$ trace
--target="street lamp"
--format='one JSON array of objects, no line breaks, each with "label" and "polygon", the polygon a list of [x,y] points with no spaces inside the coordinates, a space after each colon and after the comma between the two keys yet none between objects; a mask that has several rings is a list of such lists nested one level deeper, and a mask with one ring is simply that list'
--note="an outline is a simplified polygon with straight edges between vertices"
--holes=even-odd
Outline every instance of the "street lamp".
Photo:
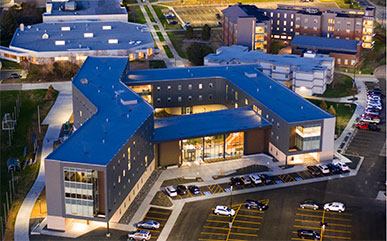
[{"label": "street lamp", "polygon": [[[230,188],[230,209],[232,209],[232,193],[233,187],[231,183]],[[229,226],[230,230],[232,227],[232,217],[230,214]]]}]

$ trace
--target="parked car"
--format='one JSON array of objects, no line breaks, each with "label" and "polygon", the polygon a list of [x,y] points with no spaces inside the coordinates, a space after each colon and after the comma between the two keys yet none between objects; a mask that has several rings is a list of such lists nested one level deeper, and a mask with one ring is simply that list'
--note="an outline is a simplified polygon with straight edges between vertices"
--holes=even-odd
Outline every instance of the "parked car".
[{"label": "parked car", "polygon": [[299,237],[303,239],[308,238],[306,239],[310,239],[319,240],[320,238],[320,234],[312,230],[301,229],[303,230],[298,230],[298,237]]},{"label": "parked car", "polygon": [[168,25],[175,25],[179,23],[176,21],[172,21],[168,23],[170,24]]},{"label": "parked car", "polygon": [[381,109],[382,111],[382,106],[377,104],[368,103],[366,107],[368,109],[375,109],[380,111]]},{"label": "parked car", "polygon": [[362,113],[361,118],[365,118],[378,119],[380,120],[380,116],[376,115],[368,114],[363,114]]},{"label": "parked car", "polygon": [[368,129],[372,131],[376,131],[378,132],[382,129],[380,128],[375,125],[368,125]]},{"label": "parked car", "polygon": [[269,175],[263,174],[259,174],[259,176],[261,179],[263,183],[267,184],[272,183],[272,179]]},{"label": "parked car", "polygon": [[315,210],[319,209],[319,206],[315,201],[311,200],[306,200],[300,203],[300,208],[307,209],[311,209]]},{"label": "parked car", "polygon": [[368,129],[369,124],[366,122],[360,122],[356,124],[356,128],[361,129]]},{"label": "parked car", "polygon": [[218,215],[233,216],[235,215],[235,210],[227,207],[225,206],[216,206],[216,208],[214,210],[214,214]]},{"label": "parked car", "polygon": [[340,167],[332,163],[328,163],[327,166],[329,168],[330,172],[334,174],[338,174],[342,172],[341,171]]},{"label": "parked car", "polygon": [[138,223],[137,224],[137,228],[142,228],[151,229],[155,230],[153,229],[158,229],[160,227],[160,223],[156,221],[152,220],[146,220],[142,221]]},{"label": "parked car", "polygon": [[246,200],[245,203],[245,207],[248,209],[257,209],[261,211],[265,210],[269,207],[267,205],[262,203],[258,201],[252,200]]},{"label": "parked car", "polygon": [[16,79],[21,78],[21,75],[17,73],[11,73],[10,75],[10,79]]},{"label": "parked car", "polygon": [[252,174],[251,173],[250,178],[254,184],[261,184],[262,182],[262,181],[258,174]]},{"label": "parked car", "polygon": [[149,240],[151,239],[151,235],[149,231],[143,230],[139,230],[135,231],[129,232],[128,236],[128,240]]},{"label": "parked car", "polygon": [[329,174],[330,172],[330,171],[327,165],[317,165],[317,166],[323,174]]},{"label": "parked car", "polygon": [[345,205],[343,203],[337,202],[329,202],[331,203],[326,203],[324,206],[324,210],[327,211],[333,211],[340,212],[340,213],[345,211]]},{"label": "parked car", "polygon": [[231,185],[234,186],[238,186],[243,185],[243,183],[241,179],[242,178],[236,177],[232,177],[231,179],[230,177]]},{"label": "parked car", "polygon": [[188,194],[187,193],[187,188],[183,185],[176,185],[175,190],[176,188],[177,194],[182,195]]},{"label": "parked car", "polygon": [[248,185],[251,184],[251,180],[249,176],[247,175],[243,176],[242,175],[241,179],[244,185]]},{"label": "parked car", "polygon": [[318,176],[321,175],[321,170],[315,166],[307,166],[308,171],[314,176]]},{"label": "parked car", "polygon": [[221,15],[218,13],[216,14],[215,15],[217,19],[221,19]]},{"label": "parked car", "polygon": [[369,114],[379,116],[380,115],[380,111],[376,109],[369,108],[365,110],[365,114]]},{"label": "parked car", "polygon": [[349,167],[348,166],[345,162],[339,160],[339,159],[335,159],[331,162],[336,165],[340,168],[341,171],[345,172],[349,171]]},{"label": "parked car", "polygon": [[374,124],[379,124],[380,122],[380,117],[379,119],[367,117],[363,118],[361,118],[360,121],[365,122],[371,123]]},{"label": "parked car", "polygon": [[196,195],[200,194],[200,189],[198,187],[194,185],[190,185],[189,187],[188,185],[188,189],[192,194]]},{"label": "parked car", "polygon": [[170,197],[174,197],[177,196],[177,190],[172,186],[167,186],[166,188],[165,186],[165,191]]},{"label": "parked car", "polygon": [[166,14],[165,17],[167,19],[175,19],[176,18],[174,14],[170,13],[168,14]]}]

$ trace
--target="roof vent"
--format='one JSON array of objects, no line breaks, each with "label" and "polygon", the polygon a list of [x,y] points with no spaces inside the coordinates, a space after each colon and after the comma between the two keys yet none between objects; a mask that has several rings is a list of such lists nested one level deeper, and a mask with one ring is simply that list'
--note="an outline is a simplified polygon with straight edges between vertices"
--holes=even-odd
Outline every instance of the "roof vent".
[{"label": "roof vent", "polygon": [[27,28],[30,29],[31,29],[31,25],[28,25]]},{"label": "roof vent", "polygon": [[114,85],[112,85],[112,89],[114,89]]},{"label": "roof vent", "polygon": [[246,77],[250,78],[254,78],[257,77],[257,73],[248,73],[246,72],[244,73]]},{"label": "roof vent", "polygon": [[259,88],[258,87],[256,91],[259,92]]},{"label": "roof vent", "polygon": [[129,118],[129,114],[126,114],[126,117]]},{"label": "roof vent", "polygon": [[84,33],[84,38],[91,38],[95,35],[93,33]]},{"label": "roof vent", "polygon": [[42,39],[48,39],[49,37],[50,36],[46,33],[42,35]]},{"label": "roof vent", "polygon": [[36,31],[39,31],[39,28],[36,28]]},{"label": "roof vent", "polygon": [[57,40],[56,42],[55,40],[55,45],[65,45],[65,41],[63,40]]},{"label": "roof vent", "polygon": [[102,138],[102,143],[105,144],[105,140],[103,139]]},{"label": "roof vent", "polygon": [[106,123],[110,122],[109,121],[108,117],[107,119],[106,117]]},{"label": "roof vent", "polygon": [[110,71],[112,69],[110,65],[109,68]]},{"label": "roof vent", "polygon": [[110,44],[118,44],[118,39],[109,39],[108,42]]},{"label": "roof vent", "polygon": [[302,111],[304,108],[303,106],[300,107]]},{"label": "roof vent", "polygon": [[96,70],[98,70],[98,66],[96,66]]},{"label": "roof vent", "polygon": [[120,99],[121,104],[126,105],[133,105],[138,103],[137,99],[133,100],[128,100],[126,101],[122,99]]},{"label": "roof vent", "polygon": [[83,85],[88,84],[88,79],[86,78],[81,78],[80,82],[82,83],[80,84],[85,84]]},{"label": "roof vent", "polygon": [[269,87],[271,90],[272,86],[272,85],[270,85]]},{"label": "roof vent", "polygon": [[70,31],[71,30],[70,26],[63,26],[62,28],[61,26],[61,31]]},{"label": "roof vent", "polygon": [[107,25],[103,26],[102,25],[102,30],[111,30],[111,26]]},{"label": "roof vent", "polygon": [[100,92],[99,88],[97,92],[100,93]]}]

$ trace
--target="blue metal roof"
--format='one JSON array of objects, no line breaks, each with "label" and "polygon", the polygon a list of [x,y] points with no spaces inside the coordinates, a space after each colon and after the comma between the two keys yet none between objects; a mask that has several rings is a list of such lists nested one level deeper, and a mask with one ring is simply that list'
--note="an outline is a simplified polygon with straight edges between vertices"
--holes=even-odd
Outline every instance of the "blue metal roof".
[{"label": "blue metal roof", "polygon": [[312,36],[299,35],[295,35],[291,43],[292,46],[297,46],[313,48],[340,51],[347,51],[356,53],[357,51],[357,46],[361,42],[357,40],[335,39],[337,38],[328,38]]},{"label": "blue metal roof", "polygon": [[[329,114],[281,84],[270,78],[257,69],[259,65],[229,65],[227,66],[219,66],[213,67],[211,66],[183,68],[140,70],[130,71],[128,77],[124,82],[131,83],[150,83],[156,81],[162,81],[186,79],[194,79],[215,77],[224,78],[230,81],[259,102],[271,110],[283,119],[289,123],[324,119],[325,118],[334,118]],[[256,73],[256,77],[252,76]]]},{"label": "blue metal roof", "polygon": [[[114,22],[72,22],[50,23],[43,23],[25,27],[23,31],[17,29],[10,44],[10,48],[18,48],[32,51],[41,52],[72,51],[108,50],[122,50],[146,48],[153,47],[154,41],[146,25],[124,22],[112,21]],[[118,43],[109,44],[109,39],[117,39]],[[56,45],[56,41],[65,41],[65,45]],[[111,30],[103,30],[103,26],[110,26]],[[61,27],[70,27],[69,31],[63,31]],[[93,34],[93,37],[85,37],[85,33]],[[47,38],[43,38],[44,34]]]},{"label": "blue metal roof", "polygon": [[249,107],[243,107],[245,108],[230,109],[196,114],[165,118],[155,119],[155,133],[153,141],[158,142],[181,139],[185,139],[227,133],[242,131],[244,130],[271,126],[271,124],[260,116]]},{"label": "blue metal roof", "polygon": [[[120,81],[128,64],[128,58],[121,57],[106,57],[100,58],[92,57],[88,57],[73,80],[73,86],[79,90],[97,109],[97,112],[91,117],[61,145],[48,155],[47,159],[59,160],[66,162],[81,163],[97,165],[107,165],[110,161],[122,147],[153,112],[153,107]],[[86,78],[87,84],[80,83]]]}]

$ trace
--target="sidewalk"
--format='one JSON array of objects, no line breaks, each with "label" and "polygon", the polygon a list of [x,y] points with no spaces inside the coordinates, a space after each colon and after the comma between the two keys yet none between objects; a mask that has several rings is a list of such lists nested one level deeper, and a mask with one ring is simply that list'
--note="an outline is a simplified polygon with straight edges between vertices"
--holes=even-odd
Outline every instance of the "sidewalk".
[{"label": "sidewalk", "polygon": [[[30,216],[34,205],[41,192],[45,186],[45,179],[44,160],[49,153],[53,151],[53,142],[58,138],[63,123],[67,121],[70,117],[72,112],[72,107],[71,88],[69,89],[67,84],[61,84],[56,86],[60,92],[55,103],[42,123],[49,125],[44,139],[42,145],[41,162],[38,176],[35,182],[23,201],[16,218],[14,236],[15,241],[29,241],[29,236]],[[22,88],[26,87],[31,89],[37,87],[38,89],[43,88],[41,84],[36,85],[30,84],[25,86],[23,83]],[[44,85],[49,86],[50,82]]]}]

